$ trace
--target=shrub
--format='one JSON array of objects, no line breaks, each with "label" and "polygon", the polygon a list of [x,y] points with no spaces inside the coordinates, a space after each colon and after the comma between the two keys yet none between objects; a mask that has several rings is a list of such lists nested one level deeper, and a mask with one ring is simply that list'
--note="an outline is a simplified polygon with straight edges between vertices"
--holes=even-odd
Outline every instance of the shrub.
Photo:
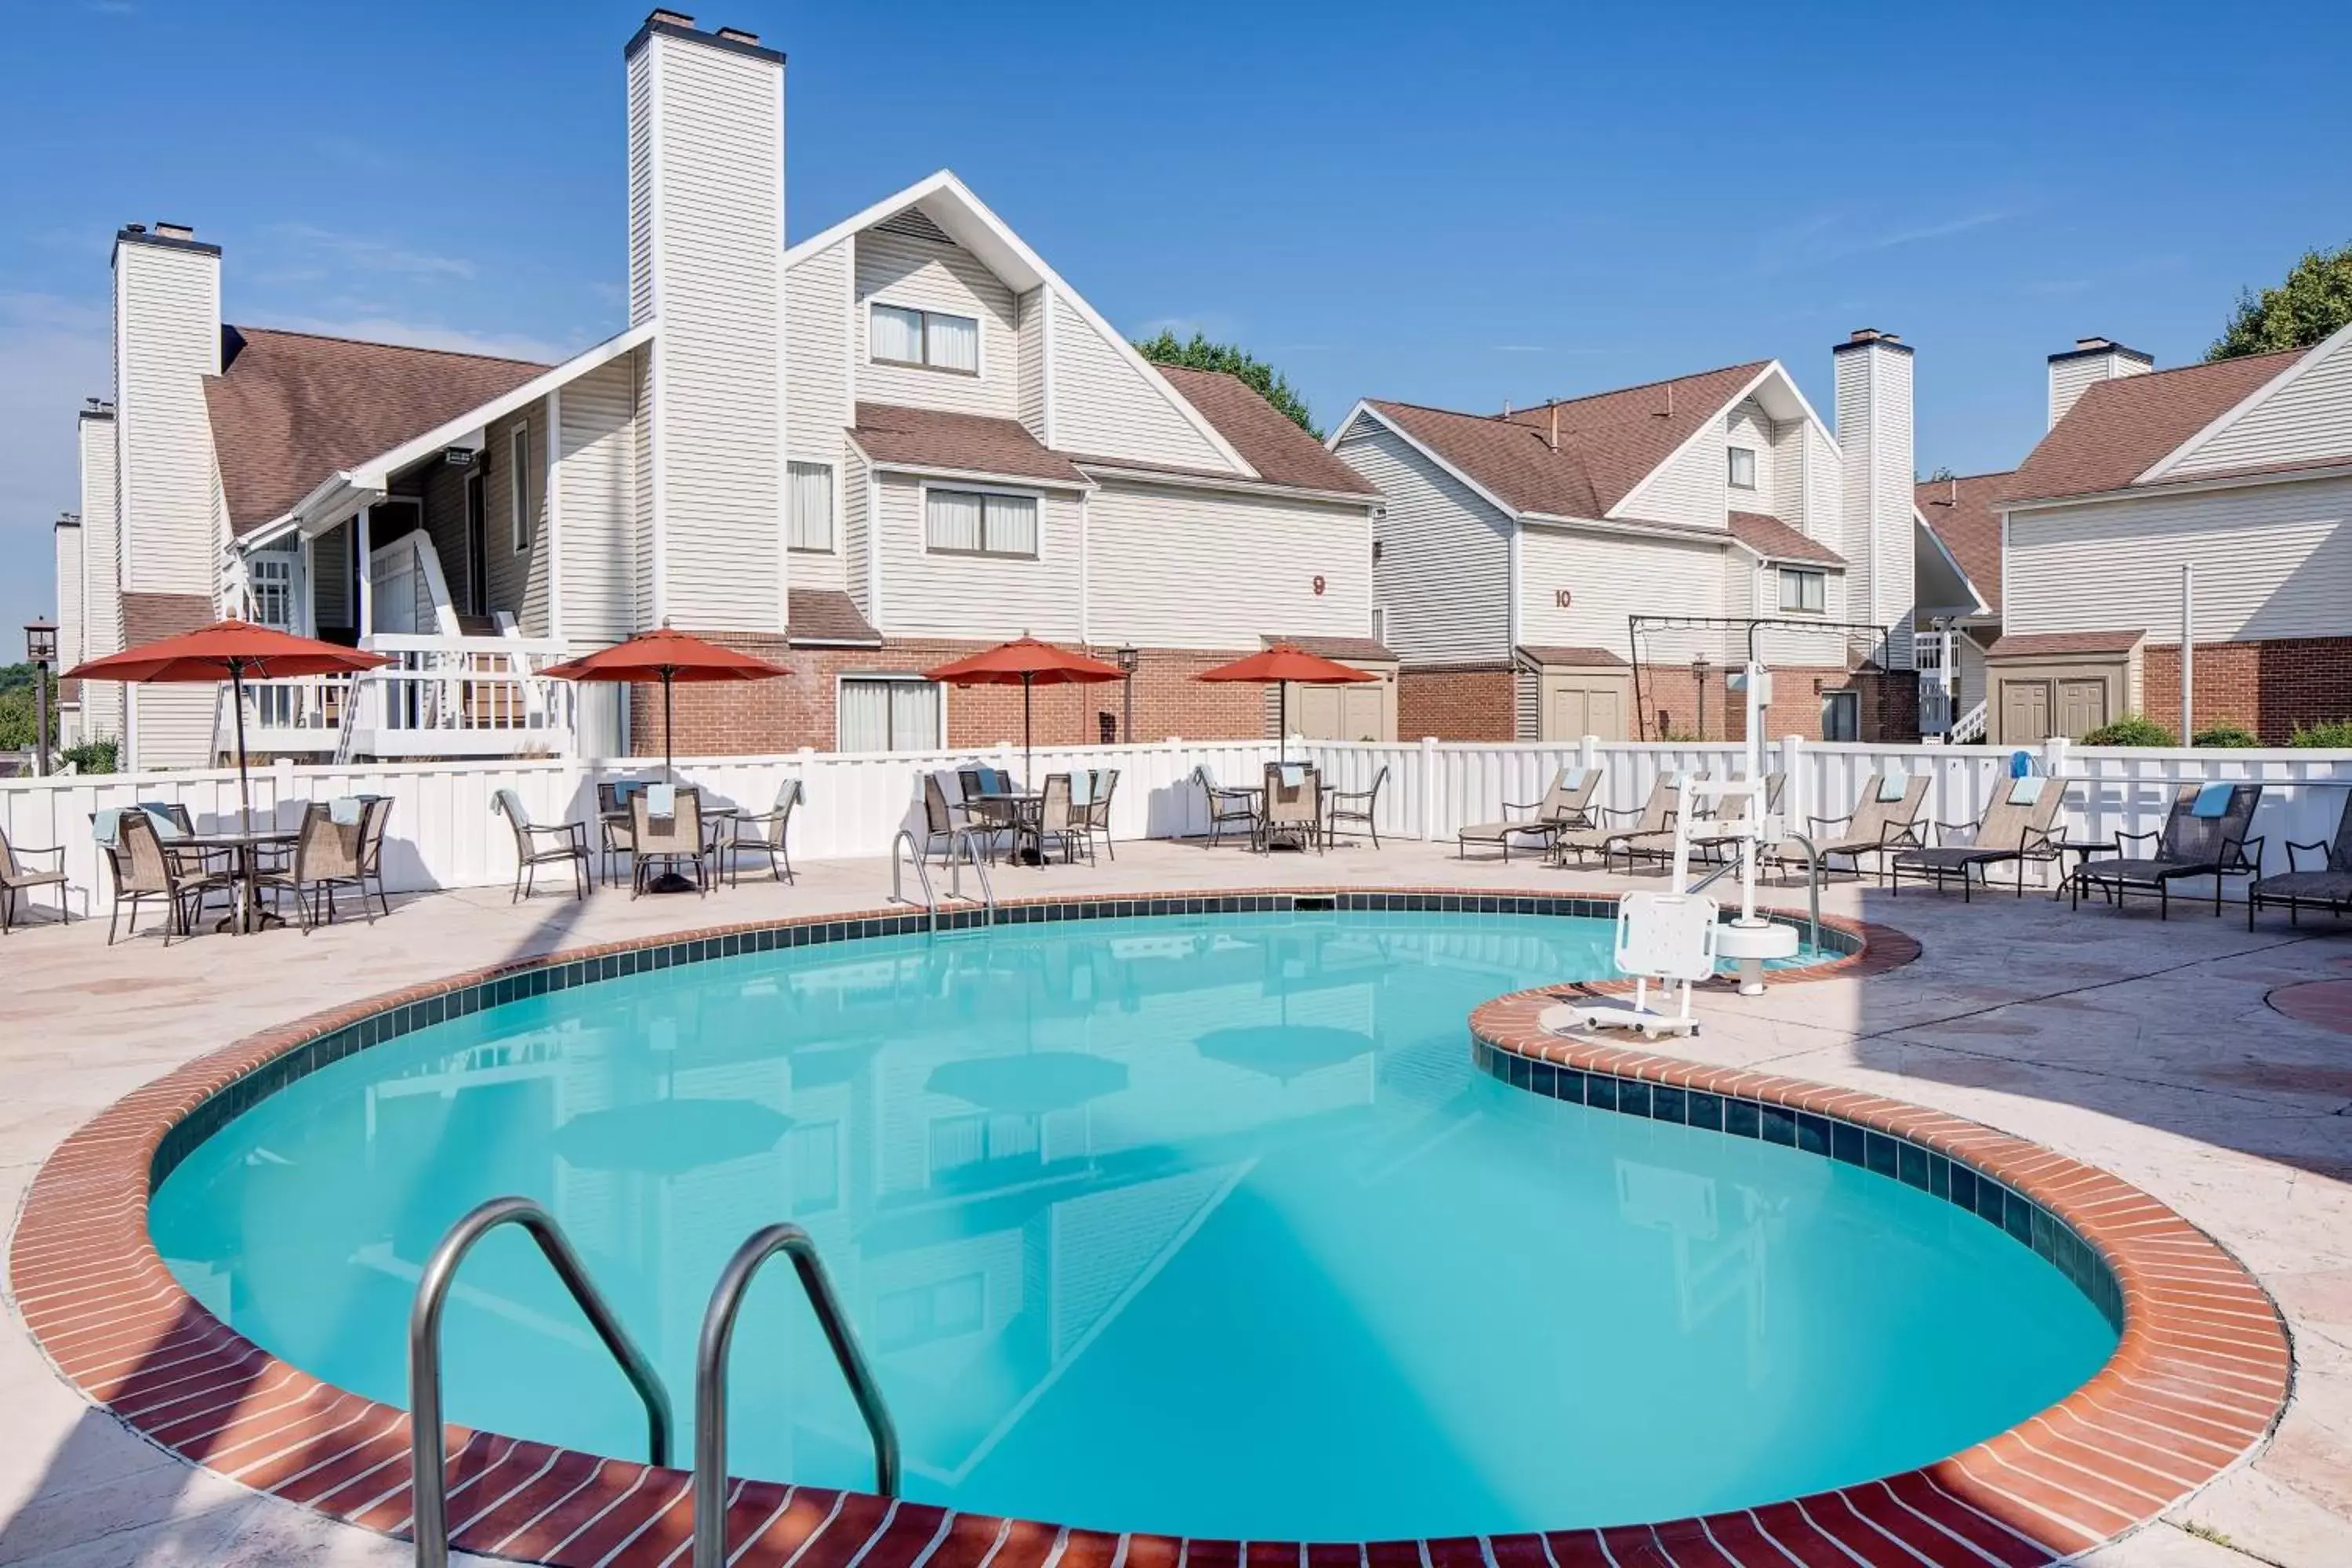
[{"label": "shrub", "polygon": [[2221,723],[2200,731],[2192,737],[2191,746],[2202,748],[2256,748],[2259,744],[2258,737],[2241,726]]},{"label": "shrub", "polygon": [[2177,744],[2175,734],[2162,725],[2142,715],[2126,715],[2081,736],[2078,743],[2088,746],[2147,747],[2170,747]]},{"label": "shrub", "polygon": [[2298,724],[2292,734],[2290,745],[2300,748],[2318,748],[2343,749],[2352,748],[2352,720],[2340,720],[2317,723],[2306,728]]},{"label": "shrub", "polygon": [[110,773],[120,771],[120,742],[112,737],[89,740],[62,751],[61,755],[79,774]]}]

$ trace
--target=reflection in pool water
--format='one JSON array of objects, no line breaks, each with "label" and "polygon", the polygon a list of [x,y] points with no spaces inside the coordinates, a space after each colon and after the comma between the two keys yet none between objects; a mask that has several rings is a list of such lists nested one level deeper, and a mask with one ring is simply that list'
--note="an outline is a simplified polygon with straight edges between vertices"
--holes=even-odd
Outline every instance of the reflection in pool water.
[{"label": "reflection in pool water", "polygon": [[[904,1441],[910,1498],[1087,1526],[1243,1537],[1349,1539],[1491,1532],[1671,1517],[1780,1498],[1927,1462],[2016,1422],[2090,1375],[2114,1343],[2099,1314],[2030,1250],[1922,1192],[1798,1151],[1538,1100],[1473,1071],[1464,1020],[1500,991],[1606,971],[1606,922],[1538,917],[1307,913],[1097,921],[820,946],[686,966],[542,996],[421,1031],[338,1062],[269,1099],[196,1149],[157,1194],[151,1223],[160,1248],[196,1298],[278,1355],[388,1403],[404,1398],[404,1316],[420,1263],[452,1220],[482,1198],[519,1191],[549,1203],[688,1415],[701,1307],[727,1255],[757,1225],[792,1217],[814,1233],[882,1380]],[[501,1233],[476,1252],[446,1315],[451,1419],[609,1453],[640,1454],[642,1423],[626,1388],[524,1237]],[[754,1287],[736,1338],[731,1458],[737,1472],[830,1486],[867,1483],[866,1437],[785,1268]]]}]

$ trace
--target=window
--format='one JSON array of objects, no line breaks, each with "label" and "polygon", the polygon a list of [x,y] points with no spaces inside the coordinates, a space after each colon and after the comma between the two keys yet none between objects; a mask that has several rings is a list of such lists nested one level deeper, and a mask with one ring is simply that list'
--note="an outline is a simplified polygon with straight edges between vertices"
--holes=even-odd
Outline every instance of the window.
[{"label": "window", "polygon": [[293,554],[288,551],[264,550],[248,557],[248,580],[253,618],[258,625],[282,631],[295,631],[293,620]]},{"label": "window", "polygon": [[937,750],[942,743],[943,699],[940,686],[918,679],[888,677],[843,678],[839,688],[836,749],[845,752]]},{"label": "window", "polygon": [[1038,498],[1032,496],[933,489],[926,492],[927,548],[935,552],[1034,557],[1037,553]]},{"label": "window", "polygon": [[517,425],[510,433],[509,468],[511,547],[514,552],[520,553],[530,549],[533,539],[533,519],[530,507],[529,425],[525,422]]},{"label": "window", "polygon": [[1375,606],[1371,612],[1371,638],[1374,642],[1386,646],[1388,614],[1385,606]]},{"label": "window", "polygon": [[830,465],[791,461],[788,465],[788,546],[794,551],[829,552],[833,547],[833,513],[834,471]]},{"label": "window", "polygon": [[1756,487],[1756,452],[1751,448],[1735,446],[1727,448],[1728,463],[1728,482],[1734,488],[1753,490]]},{"label": "window", "polygon": [[1822,702],[1822,731],[1823,742],[1850,742],[1858,741],[1859,693],[1850,690],[1824,692]]},{"label": "window", "polygon": [[1826,574],[1822,571],[1783,568],[1780,572],[1780,608],[1784,613],[1825,614],[1825,593]]},{"label": "window", "polygon": [[979,374],[980,322],[974,318],[877,302],[872,307],[869,337],[869,355],[875,362],[920,366],[971,374]]}]

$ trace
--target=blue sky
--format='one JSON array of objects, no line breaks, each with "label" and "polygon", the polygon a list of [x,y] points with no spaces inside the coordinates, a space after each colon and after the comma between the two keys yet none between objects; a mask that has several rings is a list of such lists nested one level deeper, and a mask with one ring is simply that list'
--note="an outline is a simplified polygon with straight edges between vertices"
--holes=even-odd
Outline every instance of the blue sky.
[{"label": "blue sky", "polygon": [[[688,0],[704,25],[746,26],[788,51],[788,224],[806,234],[942,165],[954,168],[1118,326],[1139,335],[1168,324],[1239,340],[1285,368],[1327,423],[1365,394],[1486,409],[1777,355],[1826,414],[1829,344],[1860,324],[1898,331],[1917,348],[1918,464],[1971,471],[2013,465],[2041,432],[2044,354],[2104,331],[2174,365],[2200,355],[2242,285],[2273,281],[2304,247],[2352,240],[2352,98],[2321,68],[2352,44],[2352,6],[1704,6],[1183,5],[1108,7]],[[543,356],[586,345],[624,323],[621,47],[648,7],[633,3],[348,5],[49,0],[12,12],[9,91],[0,101],[0,627],[51,608],[47,521],[76,502],[72,410],[106,386],[110,238],[124,221],[177,220],[223,246],[229,320]]]}]

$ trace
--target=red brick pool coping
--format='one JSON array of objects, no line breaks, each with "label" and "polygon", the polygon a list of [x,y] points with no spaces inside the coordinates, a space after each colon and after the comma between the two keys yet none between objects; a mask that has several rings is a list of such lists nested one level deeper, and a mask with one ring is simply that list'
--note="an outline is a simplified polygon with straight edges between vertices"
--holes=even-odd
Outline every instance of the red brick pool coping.
[{"label": "red brick pool coping", "polygon": [[[2291,1368],[2284,1327],[2265,1293],[2227,1253],[2156,1199],[2098,1170],[1964,1120],[1864,1093],[1564,1039],[1535,1024],[1561,987],[1499,997],[1473,1014],[1473,1033],[1490,1048],[1535,1060],[1834,1116],[1927,1146],[1995,1178],[2065,1221],[2107,1261],[2121,1287],[2126,1324],[2115,1356],[2088,1384],[2022,1425],[1939,1464],[1859,1486],[1701,1519],[1591,1530],[1361,1544],[1209,1541],[1059,1528],[846,1492],[736,1479],[729,1491],[732,1561],[751,1568],[1734,1568],[1745,1564],[1958,1564],[2020,1568],[2062,1560],[2138,1525],[2237,1463],[2262,1441],[2285,1404]],[[406,1415],[319,1381],[241,1337],[186,1295],[161,1260],[146,1227],[152,1162],[170,1128],[247,1073],[356,1021],[490,981],[593,959],[790,928],[901,920],[894,909],[710,928],[564,952],[425,984],[315,1014],[198,1058],[112,1104],[56,1150],[29,1189],[10,1253],[12,1293],[28,1329],[66,1380],[133,1429],[187,1461],[333,1518],[397,1536],[409,1519]],[[454,1544],[467,1552],[583,1568],[682,1562],[691,1531],[686,1473],[452,1426],[447,1436]],[[1868,942],[1862,952],[1770,977],[1774,984],[1881,973],[1919,953],[1903,933],[1824,916],[1823,923]],[[1559,894],[1412,889],[1475,910]],[[1193,899],[1364,897],[1367,889],[1220,889]],[[1025,900],[1006,907],[1142,902],[1169,895]]]}]

